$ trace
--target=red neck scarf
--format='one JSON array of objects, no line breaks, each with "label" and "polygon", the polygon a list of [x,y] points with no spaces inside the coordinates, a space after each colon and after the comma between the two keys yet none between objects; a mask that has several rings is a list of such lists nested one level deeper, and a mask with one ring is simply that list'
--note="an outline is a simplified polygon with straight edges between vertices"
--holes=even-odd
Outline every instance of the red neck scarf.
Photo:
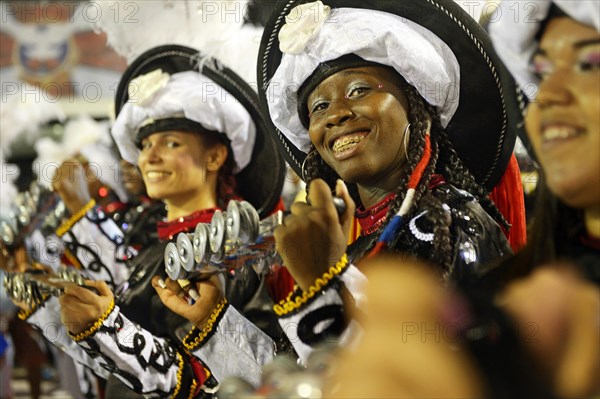
[{"label": "red neck scarf", "polygon": [[182,232],[188,232],[195,228],[198,223],[210,223],[213,215],[218,208],[209,208],[211,209],[206,209],[195,212],[185,217],[181,217],[175,220],[167,222],[162,221],[157,223],[157,228],[159,239],[164,241],[171,240],[178,234]]},{"label": "red neck scarf", "polygon": [[396,197],[396,193],[391,193],[378,203],[367,209],[362,206],[356,209],[356,217],[361,227],[361,235],[369,235],[378,230],[381,225],[386,222],[386,216],[391,202]]},{"label": "red neck scarf", "polygon": [[[365,236],[369,235],[378,230],[386,221],[386,216],[388,212],[390,204],[397,194],[391,193],[378,203],[367,209],[366,210],[363,205],[356,209],[356,217],[361,227],[361,235]],[[445,183],[443,176],[437,174],[433,174],[428,187],[432,190]]]}]

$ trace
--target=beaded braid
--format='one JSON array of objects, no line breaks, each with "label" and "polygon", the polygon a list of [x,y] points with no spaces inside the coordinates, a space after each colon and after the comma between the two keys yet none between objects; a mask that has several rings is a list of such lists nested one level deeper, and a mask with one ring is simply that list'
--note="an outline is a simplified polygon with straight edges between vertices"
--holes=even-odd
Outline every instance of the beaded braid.
[{"label": "beaded braid", "polygon": [[[437,168],[440,150],[436,132],[433,128],[433,122],[430,135],[431,145],[431,159],[416,189],[413,204],[423,204],[428,211],[424,216],[432,225],[434,234],[433,249],[430,259],[442,267],[444,278],[452,271],[452,259],[450,254],[454,252],[450,236],[450,228],[452,221],[438,198],[433,195],[429,187],[431,179]],[[411,133],[411,145],[409,145],[409,157],[415,165],[422,155],[429,117],[436,118],[438,114],[428,112],[425,104],[417,90],[409,85],[404,87],[409,106],[409,119],[411,126],[416,126]],[[399,209],[403,200],[398,195],[388,211],[387,219],[391,218]],[[399,248],[398,243],[408,241],[408,229],[403,229],[392,244],[392,248]],[[407,187],[406,183],[400,186],[400,193],[405,194]],[[415,169],[413,165],[411,172]]]}]

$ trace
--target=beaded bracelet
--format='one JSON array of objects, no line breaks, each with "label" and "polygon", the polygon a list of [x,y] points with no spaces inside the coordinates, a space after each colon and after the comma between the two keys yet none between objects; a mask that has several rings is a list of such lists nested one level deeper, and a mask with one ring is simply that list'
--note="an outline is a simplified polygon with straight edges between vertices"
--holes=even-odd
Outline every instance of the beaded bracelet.
[{"label": "beaded bracelet", "polygon": [[[206,324],[201,331],[198,331],[198,328],[194,326],[190,332],[184,337],[182,341],[184,346],[187,350],[192,351],[202,344],[207,337],[213,330],[214,327],[218,324],[218,320],[226,307],[227,303],[227,299],[223,298],[217,305]],[[195,337],[192,342],[188,342],[194,337]]]},{"label": "beaded bracelet", "polygon": [[41,301],[39,304],[35,304],[29,309],[20,309],[17,314],[17,317],[21,320],[25,321],[42,306],[44,306],[45,302],[50,298],[50,295],[42,295]]},{"label": "beaded bracelet", "polygon": [[86,330],[80,333],[75,335],[70,332],[68,333],[71,338],[76,342],[78,342],[92,335],[101,327],[103,323],[108,317],[113,310],[115,306],[114,298],[112,299],[107,310],[105,312],[95,323]]},{"label": "beaded bracelet", "polygon": [[299,308],[306,303],[319,292],[324,288],[338,275],[348,266],[348,259],[345,253],[340,260],[335,265],[330,267],[328,271],[324,273],[322,277],[316,279],[315,283],[306,291],[300,295],[293,298],[291,293],[286,299],[281,301],[273,307],[275,313],[279,316],[283,316]]},{"label": "beaded bracelet", "polygon": [[19,319],[24,321],[30,317],[37,309],[37,307],[33,307],[35,308],[27,309],[29,310],[21,309],[19,310],[17,314],[17,316]]},{"label": "beaded bracelet", "polygon": [[84,217],[87,212],[93,208],[96,204],[95,200],[91,199],[88,203],[75,214],[61,224],[58,228],[56,232],[57,236],[61,237],[68,231],[72,228],[74,224],[78,222],[80,219]]},{"label": "beaded bracelet", "polygon": [[175,354],[177,355],[178,363],[178,369],[176,374],[177,382],[173,392],[172,398],[176,398],[179,393],[181,389],[182,377],[184,365],[184,360],[182,355],[178,352]]}]

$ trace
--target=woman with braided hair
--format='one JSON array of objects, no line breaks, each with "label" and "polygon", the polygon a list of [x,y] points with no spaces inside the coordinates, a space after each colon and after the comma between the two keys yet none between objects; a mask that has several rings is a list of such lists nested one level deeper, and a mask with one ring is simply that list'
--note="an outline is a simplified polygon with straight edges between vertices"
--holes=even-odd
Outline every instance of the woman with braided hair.
[{"label": "woman with braided hair", "polygon": [[[487,42],[487,38],[477,23],[452,1],[392,2],[376,1],[368,5],[353,0],[332,0],[325,3],[296,1],[281,2],[266,27],[259,57],[259,74],[262,103],[279,131],[276,137],[287,160],[309,184],[308,204],[294,204],[284,226],[275,231],[279,252],[298,287],[280,300],[274,309],[300,357],[305,359],[315,345],[330,337],[350,337],[356,322],[346,322],[343,309],[351,304],[361,309],[364,299],[362,286],[366,279],[355,265],[362,259],[387,250],[428,261],[444,282],[457,285],[473,281],[486,271],[485,265],[512,251],[499,224],[507,229],[510,225],[486,195],[500,183],[507,184],[505,173],[510,160],[520,115],[519,103],[507,93],[516,93],[516,86]],[[346,244],[354,214],[354,203],[358,204],[356,215],[362,233],[348,248]],[[348,207],[338,216],[330,190],[334,187]]]}]

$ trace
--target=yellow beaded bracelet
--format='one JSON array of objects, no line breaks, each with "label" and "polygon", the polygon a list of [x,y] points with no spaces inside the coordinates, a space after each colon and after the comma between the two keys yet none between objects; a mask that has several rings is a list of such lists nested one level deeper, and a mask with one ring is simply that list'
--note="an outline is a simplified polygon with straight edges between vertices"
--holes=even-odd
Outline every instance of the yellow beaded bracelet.
[{"label": "yellow beaded bracelet", "polygon": [[22,309],[19,310],[17,314],[17,316],[19,319],[24,321],[25,320],[29,318],[37,309],[37,307],[35,307],[33,308],[28,310]]},{"label": "yellow beaded bracelet", "polygon": [[173,393],[172,398],[176,398],[181,388],[181,383],[184,365],[184,360],[182,356],[179,352],[177,352],[178,364],[178,368],[176,376],[177,377],[177,381],[176,386]]},{"label": "yellow beaded bracelet", "polygon": [[58,228],[56,232],[57,236],[61,237],[68,231],[72,228],[74,224],[78,222],[80,219],[84,217],[87,212],[93,208],[96,204],[95,200],[91,199],[88,203],[75,214],[61,224]]},{"label": "yellow beaded bracelet", "polygon": [[322,277],[316,279],[315,283],[306,291],[292,299],[293,293],[292,293],[285,299],[274,305],[274,312],[279,316],[283,316],[299,308],[306,303],[319,292],[330,283],[333,278],[341,273],[348,265],[348,259],[345,253],[340,260],[335,265],[330,267],[328,271],[324,273]]},{"label": "yellow beaded bracelet", "polygon": [[190,389],[190,393],[189,394],[188,399],[193,399],[195,395],[197,387],[197,383],[195,379],[192,382]]},{"label": "yellow beaded bracelet", "polygon": [[34,313],[38,310],[40,306],[43,306],[45,302],[49,299],[50,295],[42,295],[41,302],[37,303],[39,304],[35,304],[29,309],[20,309],[17,314],[17,317],[21,320],[25,321],[26,320]]},{"label": "yellow beaded bracelet", "polygon": [[113,310],[115,306],[114,298],[112,299],[107,310],[105,312],[93,325],[86,330],[80,333],[75,335],[70,332],[69,331],[69,335],[76,343],[90,336],[96,332],[100,328],[103,323]]},{"label": "yellow beaded bracelet", "polygon": [[[187,350],[191,351],[195,350],[198,346],[202,344],[205,339],[212,331],[219,317],[222,313],[227,303],[227,299],[223,298],[217,305],[206,324],[203,328],[199,333],[197,327],[194,326],[190,332],[184,337],[182,341],[184,346]],[[192,342],[188,342],[197,334],[198,334],[193,340]]]}]

